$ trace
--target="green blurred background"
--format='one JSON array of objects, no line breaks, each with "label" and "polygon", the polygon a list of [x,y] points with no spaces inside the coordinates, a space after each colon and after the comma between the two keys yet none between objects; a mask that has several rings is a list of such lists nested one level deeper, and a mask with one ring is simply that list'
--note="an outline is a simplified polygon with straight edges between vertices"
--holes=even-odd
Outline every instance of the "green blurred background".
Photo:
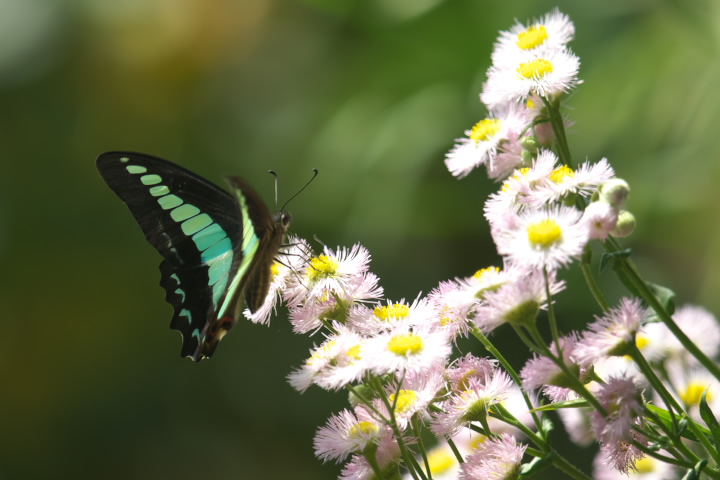
[{"label": "green blurred background", "polygon": [[[270,167],[280,173],[280,201],[297,191],[316,167],[320,177],[288,207],[295,214],[294,233],[335,246],[362,242],[373,254],[373,267],[391,299],[412,298],[445,280],[497,262],[481,212],[483,198],[496,187],[479,171],[458,182],[444,169],[443,156],[459,135],[486,114],[477,99],[497,32],[558,7],[573,18],[578,33],[571,46],[581,58],[583,83],[570,100],[570,145],[577,160],[607,158],[633,188],[629,206],[639,219],[636,235],[627,241],[647,278],[674,288],[681,302],[699,302],[718,312],[720,280],[718,114],[720,4],[711,0],[501,1],[459,0],[0,0],[0,232],[1,306],[0,478],[192,479],[258,478],[331,479],[340,471],[313,458],[312,437],[316,428],[345,404],[343,396],[312,389],[300,396],[288,386],[284,376],[302,363],[315,339],[293,335],[283,314],[267,328],[241,322],[223,342],[215,357],[198,365],[179,357],[180,337],[168,329],[171,311],[159,286],[158,256],[146,242],[127,210],[103,183],[94,168],[94,157],[107,150],[135,150],[169,158],[220,184],[224,173],[242,174],[272,206],[274,181],[266,172]],[[559,298],[564,329],[579,328],[597,312],[573,269],[563,274],[575,287]],[[622,294],[610,273],[601,277],[612,298]],[[507,331],[495,336],[522,359]],[[593,451],[569,450],[586,467]]]}]

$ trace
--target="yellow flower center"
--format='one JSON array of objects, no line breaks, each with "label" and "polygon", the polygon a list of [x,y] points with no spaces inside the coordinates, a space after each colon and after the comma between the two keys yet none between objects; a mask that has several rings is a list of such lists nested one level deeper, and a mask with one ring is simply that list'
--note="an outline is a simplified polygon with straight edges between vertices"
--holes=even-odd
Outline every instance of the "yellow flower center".
[{"label": "yellow flower center", "polygon": [[276,261],[272,263],[271,268],[271,274],[273,278],[277,276],[280,272],[280,270],[281,264],[278,262]]},{"label": "yellow flower center", "polygon": [[527,228],[528,239],[531,244],[544,248],[548,248],[561,239],[562,235],[562,230],[558,224],[552,219],[545,219],[530,225]]},{"label": "yellow flower center", "polygon": [[320,255],[312,259],[310,263],[310,269],[308,269],[308,276],[311,281],[316,281],[323,278],[329,278],[336,274],[339,266],[338,262],[333,258],[326,255]]},{"label": "yellow flower center", "polygon": [[472,451],[487,440],[487,437],[483,435],[480,435],[476,437],[472,439],[471,440],[470,442],[471,448]]},{"label": "yellow flower center", "polygon": [[477,123],[471,130],[469,137],[472,140],[476,142],[487,141],[494,137],[501,129],[502,125],[502,120],[495,118],[486,118]]},{"label": "yellow flower center", "polygon": [[651,342],[647,337],[639,333],[636,337],[636,347],[641,351],[648,346]]},{"label": "yellow flower center", "polygon": [[532,49],[540,45],[549,37],[546,28],[541,25],[537,25],[529,28],[525,31],[518,34],[517,46],[524,50]]},{"label": "yellow flower center", "polygon": [[360,360],[361,358],[360,352],[361,350],[361,345],[359,344],[350,348],[345,352],[346,356],[356,360]]},{"label": "yellow flower center", "polygon": [[434,476],[439,475],[447,471],[455,465],[458,464],[456,458],[449,452],[445,449],[437,449],[428,453],[427,457],[431,472]]},{"label": "yellow flower center", "polygon": [[635,468],[638,474],[645,474],[655,472],[656,468],[655,460],[650,457],[646,456],[635,462]]},{"label": "yellow flower center", "polygon": [[541,78],[553,72],[553,66],[550,61],[543,59],[538,59],[525,63],[523,63],[518,67],[517,72],[521,77],[528,79],[534,79]]},{"label": "yellow flower center", "polygon": [[383,306],[376,307],[373,312],[375,316],[381,320],[386,321],[392,318],[399,319],[405,318],[409,315],[410,311],[410,307],[404,304],[397,303],[393,305]]},{"label": "yellow flower center", "polygon": [[421,337],[411,334],[405,334],[392,337],[388,343],[388,350],[393,353],[399,356],[404,356],[410,354],[416,354],[423,350],[423,341]]},{"label": "yellow flower center", "polygon": [[[690,406],[699,405],[702,395],[708,386],[707,384],[701,384],[697,382],[692,382],[687,386],[686,390],[680,393],[680,397],[684,404]],[[706,399],[709,403],[711,400],[711,396],[709,390],[706,396]]]},{"label": "yellow flower center", "polygon": [[[402,413],[408,410],[416,403],[417,399],[417,395],[415,391],[409,390],[401,389],[397,398],[396,412]],[[395,402],[396,395],[392,393],[389,397],[389,401],[391,405]]]},{"label": "yellow flower center", "polygon": [[563,165],[553,170],[549,176],[549,178],[553,183],[559,184],[563,182],[567,178],[571,179],[575,177],[575,173],[569,166]]},{"label": "yellow flower center", "polygon": [[484,268],[476,271],[474,275],[473,276],[475,279],[480,280],[485,276],[493,274],[496,274],[500,272],[500,268],[498,267],[491,266],[491,267]]},{"label": "yellow flower center", "polygon": [[361,421],[354,425],[350,428],[348,433],[350,438],[360,438],[372,435],[378,432],[378,427],[374,423],[367,421]]}]

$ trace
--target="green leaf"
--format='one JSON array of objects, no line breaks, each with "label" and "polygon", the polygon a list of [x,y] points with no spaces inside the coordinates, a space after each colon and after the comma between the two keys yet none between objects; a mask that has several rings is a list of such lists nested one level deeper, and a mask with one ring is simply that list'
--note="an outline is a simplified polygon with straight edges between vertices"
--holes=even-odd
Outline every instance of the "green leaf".
[{"label": "green leaf", "polygon": [[521,465],[520,470],[520,477],[529,477],[548,467],[552,465],[555,455],[554,451],[551,451],[543,457],[536,457],[529,462]]},{"label": "green leaf", "polygon": [[[672,429],[673,425],[672,419],[670,413],[666,410],[651,404],[647,404],[645,407],[654,413],[667,428]],[[688,429],[685,423],[692,421],[683,416],[679,416],[675,415],[676,422],[679,424],[685,424],[685,426],[678,434],[683,437],[693,441],[699,441],[691,429]],[[711,432],[704,426],[695,422],[693,422],[695,426],[699,431],[707,436],[711,436]]]},{"label": "green leaf", "polygon": [[707,464],[707,460],[703,459],[698,462],[693,468],[688,470],[684,477],[683,475],[682,480],[696,480],[700,478],[700,474]]},{"label": "green leaf", "polygon": [[604,253],[601,257],[599,268],[600,272],[604,271],[608,266],[615,268],[617,262],[622,259],[623,260],[630,257],[632,252],[633,251],[629,248],[614,252],[608,252]]},{"label": "green leaf", "polygon": [[583,399],[576,399],[544,405],[535,408],[530,412],[554,411],[563,408],[578,408],[589,407],[589,403]]},{"label": "green leaf", "polygon": [[[648,286],[661,305],[662,305],[665,311],[670,315],[674,314],[675,310],[675,305],[674,301],[675,295],[674,291],[666,287],[656,284],[650,282],[646,282]],[[654,315],[650,317],[652,321],[654,316]]]},{"label": "green leaf", "polygon": [[700,415],[712,434],[716,448],[720,448],[720,424],[707,403],[706,398],[709,389],[706,389],[702,395],[699,409]]}]

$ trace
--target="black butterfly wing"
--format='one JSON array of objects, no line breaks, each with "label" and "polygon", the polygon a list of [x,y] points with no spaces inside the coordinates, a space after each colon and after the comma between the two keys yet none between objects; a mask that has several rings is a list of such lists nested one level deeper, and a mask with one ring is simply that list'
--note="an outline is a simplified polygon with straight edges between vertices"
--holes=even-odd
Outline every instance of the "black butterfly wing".
[{"label": "black butterfly wing", "polygon": [[[234,305],[239,291],[236,279],[238,268],[244,263],[252,262],[252,258],[242,258],[246,249],[237,247],[248,242],[242,238],[257,239],[252,222],[241,212],[241,206],[232,195],[199,176],[173,163],[148,155],[126,152],[108,152],[100,155],[95,163],[104,180],[129,208],[148,240],[164,258],[161,264],[161,286],[166,290],[166,300],[175,308],[170,328],[180,331],[183,337],[182,356],[190,356],[197,360],[209,356],[217,343],[234,322]],[[202,346],[207,342],[214,343],[210,351]]]}]

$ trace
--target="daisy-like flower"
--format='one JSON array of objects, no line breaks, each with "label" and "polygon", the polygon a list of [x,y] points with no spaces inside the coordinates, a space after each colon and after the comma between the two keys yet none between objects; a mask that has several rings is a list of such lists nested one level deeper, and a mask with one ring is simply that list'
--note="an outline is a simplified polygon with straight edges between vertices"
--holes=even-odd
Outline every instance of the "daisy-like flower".
[{"label": "daisy-like flower", "polygon": [[517,23],[508,31],[501,31],[492,54],[493,63],[502,63],[505,57],[515,55],[519,52],[532,52],[537,53],[564,49],[569,41],[574,37],[575,28],[568,16],[555,9],[539,20],[535,21],[527,26]]},{"label": "daisy-like flower", "polygon": [[491,232],[499,254],[503,255],[512,263],[534,269],[546,268],[550,270],[555,270],[570,263],[573,259],[580,256],[589,238],[587,227],[580,221],[582,213],[575,208],[563,206],[538,210],[527,210],[518,214],[510,212],[506,214],[510,219],[505,222],[496,222],[491,227]]},{"label": "daisy-like flower", "polygon": [[[711,358],[716,357],[720,349],[720,324],[713,314],[701,307],[692,305],[685,305],[677,310],[673,316],[675,323],[704,354]],[[687,366],[697,365],[697,360],[691,355],[667,327],[664,323],[647,323],[637,337],[637,345],[648,359],[657,361],[668,360]]]},{"label": "daisy-like flower", "polygon": [[459,335],[466,336],[469,329],[470,320],[474,315],[474,309],[483,298],[486,292],[492,292],[516,276],[516,271],[506,269],[502,270],[497,267],[487,267],[477,271],[471,277],[458,278],[454,281],[442,282],[437,288],[432,291],[428,297],[430,305],[435,309],[436,315],[440,328],[446,331],[451,338],[456,339]]},{"label": "daisy-like flower", "polygon": [[633,379],[621,377],[611,377],[606,384],[602,385],[596,393],[597,399],[609,415],[605,416],[594,410],[590,415],[592,431],[596,439],[602,443],[616,445],[622,442],[628,442],[633,439],[632,432],[633,426],[637,424],[642,413],[643,400],[640,389]]},{"label": "daisy-like flower", "polygon": [[641,307],[640,301],[636,299],[622,298],[619,307],[612,309],[588,326],[588,331],[584,332],[581,339],[576,345],[572,355],[575,361],[581,364],[591,364],[597,362],[609,356],[621,356],[626,354],[634,345],[636,341],[635,337],[648,316],[647,311]]},{"label": "daisy-like flower", "polygon": [[618,219],[618,211],[611,204],[601,201],[596,201],[589,204],[584,211],[582,220],[585,224],[588,230],[589,238],[593,239],[606,240],[616,226]]},{"label": "daisy-like flower", "polygon": [[[577,397],[571,389],[566,375],[550,358],[534,355],[521,370],[520,374],[525,390],[530,391],[542,387],[544,394],[554,402],[565,401]],[[563,362],[583,384],[588,382],[592,369],[579,365],[572,361],[571,355],[575,345],[579,338],[578,334],[574,332],[564,337],[560,337],[559,341],[562,351],[562,358]],[[553,355],[558,356],[558,349],[554,341],[549,348]]]},{"label": "daisy-like flower", "polygon": [[464,356],[457,359],[452,365],[447,368],[446,375],[451,390],[457,393],[465,391],[471,378],[476,378],[483,382],[492,376],[498,367],[498,361],[485,358],[479,358],[469,353]]},{"label": "daisy-like flower", "polygon": [[645,456],[634,461],[634,468],[627,473],[623,473],[618,470],[612,468],[608,465],[605,453],[601,452],[595,458],[593,465],[593,478],[597,480],[673,480],[679,477],[672,465],[661,461],[649,456]]},{"label": "daisy-like flower", "polygon": [[[447,443],[443,442],[438,445],[427,452],[427,460],[430,468],[430,472],[434,480],[456,480],[458,477],[460,465],[451,448]],[[403,475],[403,480],[413,480],[412,476],[409,472]],[[417,458],[418,464],[424,466],[424,460],[421,458]]]},{"label": "daisy-like flower", "polygon": [[[515,267],[511,267],[516,274],[512,280],[502,285],[494,291],[488,291],[484,294],[483,302],[476,306],[473,322],[485,335],[506,322],[515,325],[522,325],[534,322],[539,311],[546,308],[548,300],[545,285],[545,279],[541,271],[535,270],[526,270]],[[556,274],[548,271],[549,290],[552,296],[566,288],[564,282],[556,280]]]},{"label": "daisy-like flower", "polygon": [[[681,363],[670,361],[666,363],[669,379],[673,387],[675,396],[686,409],[691,418],[697,422],[702,422],[699,411],[699,407],[703,394],[707,391],[706,396],[706,400],[710,409],[714,412],[720,411],[720,385],[717,380],[708,372],[701,368],[686,369]],[[661,404],[661,400],[657,394],[656,403]]]},{"label": "daisy-like flower", "polygon": [[366,340],[357,333],[337,324],[333,326],[338,333],[330,336],[318,347],[314,349],[303,367],[295,371],[288,376],[289,384],[302,393],[314,383],[325,389],[336,390],[360,379],[366,370],[367,364],[363,359],[363,347]]},{"label": "daisy-like flower", "polygon": [[364,350],[364,357],[367,361],[370,370],[379,375],[397,372],[415,373],[431,369],[439,364],[444,365],[451,352],[450,341],[444,332],[424,326],[413,328],[406,325],[399,325],[395,328],[367,340]]},{"label": "daisy-like flower", "polygon": [[565,165],[561,165],[554,168],[549,175],[546,181],[539,183],[528,204],[536,208],[547,204],[560,201],[572,195],[587,197],[593,194],[599,186],[614,177],[614,171],[605,157],[593,164],[586,162],[582,164],[575,170]]},{"label": "daisy-like flower", "polygon": [[[443,365],[437,365],[426,371],[416,372],[410,372],[403,378],[402,383],[399,387],[397,381],[391,381],[386,388],[385,392],[390,405],[395,405],[394,415],[399,427],[405,430],[413,415],[424,412],[430,404],[434,402],[438,394],[445,384]],[[375,406],[386,418],[390,418],[385,403],[378,398],[375,402]]]},{"label": "daisy-like flower", "polygon": [[473,452],[461,466],[460,480],[492,479],[501,480],[513,480],[519,478],[521,461],[527,446],[517,443],[513,436],[506,434],[502,434],[496,439],[488,439],[484,442],[479,444]]},{"label": "daisy-like flower", "polygon": [[[374,453],[378,465],[383,472],[383,478],[392,478],[397,469],[397,462],[401,455],[399,447],[390,430],[385,429]],[[372,467],[364,456],[360,455],[353,455],[352,459],[344,467],[339,478],[341,480],[375,480],[377,477]]]},{"label": "daisy-like flower", "polygon": [[[345,323],[351,310],[357,303],[374,300],[382,296],[382,288],[377,285],[378,277],[369,272],[364,272],[344,280],[341,291],[326,290],[324,295],[317,296],[318,291],[305,290],[306,297],[297,296],[293,299],[299,303],[289,308],[289,318],[295,332],[300,333],[315,332],[328,323],[333,322]],[[303,291],[301,287],[293,287],[295,293]]]},{"label": "daisy-like flower", "polygon": [[449,338],[456,340],[458,336],[466,336],[469,330],[469,318],[472,316],[474,307],[477,301],[473,293],[469,293],[456,281],[442,281],[428,296],[428,300],[435,313],[434,322],[438,328],[446,332]]},{"label": "daisy-like flower", "polygon": [[271,273],[272,277],[266,298],[262,306],[254,312],[250,312],[246,307],[242,314],[254,323],[264,324],[268,324],[270,319],[270,315],[276,311],[277,302],[281,299],[282,293],[290,276],[301,270],[308,257],[308,254],[311,250],[307,241],[299,237],[293,236],[288,239],[288,243],[281,248],[277,258],[273,263],[271,267]]},{"label": "daisy-like flower", "polygon": [[362,454],[366,448],[377,446],[388,427],[378,422],[367,412],[359,406],[354,413],[346,409],[336,415],[331,416],[326,425],[318,429],[314,439],[315,455],[326,462],[332,459],[341,461],[351,454]]},{"label": "daisy-like flower", "polygon": [[398,302],[386,301],[386,305],[378,304],[373,309],[361,304],[353,308],[348,319],[348,323],[355,330],[366,335],[373,335],[379,332],[389,330],[399,325],[413,326],[427,324],[434,315],[434,310],[428,303],[427,299],[422,299],[418,297],[409,305],[403,298]]},{"label": "daisy-like flower", "polygon": [[543,149],[538,152],[531,167],[522,168],[514,171],[504,182],[499,192],[491,194],[484,206],[484,213],[486,218],[491,224],[495,224],[510,212],[518,213],[527,207],[529,203],[534,203],[533,198],[539,185],[547,182],[555,167],[558,160],[555,154],[551,150]]},{"label": "daisy-like flower", "polygon": [[[492,166],[498,152],[511,153],[518,152],[513,162],[516,166],[522,161],[521,154],[522,148],[518,150],[520,135],[532,121],[528,111],[523,105],[515,103],[508,103],[499,107],[486,118],[480,121],[469,130],[465,132],[466,137],[456,140],[456,144],[446,156],[445,163],[451,174],[462,179],[476,167],[486,164]],[[507,165],[507,158],[503,161]]]},{"label": "daisy-like flower", "polygon": [[513,384],[508,374],[503,371],[496,369],[492,374],[488,374],[482,379],[475,377],[469,377],[465,390],[451,395],[443,404],[441,413],[437,413],[431,424],[431,429],[436,435],[449,436],[455,435],[472,422],[479,422],[485,425],[489,412],[493,406],[507,399],[508,393]]},{"label": "daisy-like flower", "polygon": [[536,54],[532,53],[521,53],[513,55],[508,55],[492,65],[488,71],[488,78],[483,86],[483,90],[480,96],[482,102],[491,110],[503,104],[511,102],[522,102],[533,94],[548,98],[553,98],[574,88],[580,81],[577,77],[580,65],[579,58],[567,49],[555,49]]},{"label": "daisy-like flower", "polygon": [[[636,470],[635,464],[645,456],[643,452],[630,442],[621,441],[613,443],[605,443],[601,444],[600,454],[603,460],[609,468],[616,470],[623,474],[626,478],[632,471]],[[641,444],[648,445],[648,440],[636,433],[633,433],[633,439]]]},{"label": "daisy-like flower", "polygon": [[[343,298],[347,296],[346,291],[355,291],[362,275],[368,271],[370,258],[368,250],[357,243],[351,249],[339,248],[335,251],[325,246],[323,253],[311,259],[300,275],[291,278],[284,296],[288,305],[293,306],[308,302],[309,299],[325,299],[333,295],[337,295]],[[381,294],[381,290],[375,294]]]}]

